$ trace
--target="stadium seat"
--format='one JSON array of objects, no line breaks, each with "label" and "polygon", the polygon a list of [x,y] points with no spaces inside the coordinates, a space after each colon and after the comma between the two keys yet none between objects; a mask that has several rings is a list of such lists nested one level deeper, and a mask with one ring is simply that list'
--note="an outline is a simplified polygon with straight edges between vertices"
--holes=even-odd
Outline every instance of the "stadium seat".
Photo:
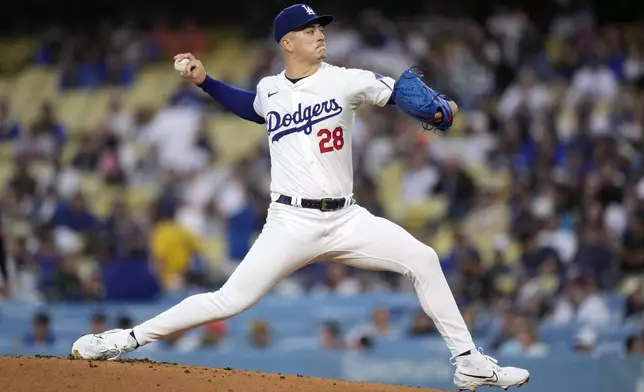
[{"label": "stadium seat", "polygon": [[[247,75],[252,63],[254,56],[254,49],[244,42],[240,32],[236,31],[218,31],[215,47],[210,53],[203,56],[203,60],[204,65],[210,74],[218,78],[228,78],[237,79]],[[226,62],[221,60],[226,58]]]},{"label": "stadium seat", "polygon": [[261,141],[262,143],[266,135],[265,131],[261,126],[244,121],[232,115],[226,114],[222,115],[211,116],[208,120],[207,131],[211,139],[219,146],[227,146],[220,149],[220,159],[222,163],[230,164],[237,161],[243,156],[247,155],[255,149]]},{"label": "stadium seat", "polygon": [[72,137],[65,142],[62,148],[62,154],[61,159],[63,163],[71,163],[75,155],[78,151],[79,145],[80,147],[80,142],[78,138]]},{"label": "stadium seat", "polygon": [[224,241],[220,237],[216,236],[211,236],[202,240],[203,252],[205,257],[211,265],[217,265],[225,256],[225,252],[226,250]]},{"label": "stadium seat", "polygon": [[90,133],[95,130],[100,122],[105,119],[108,113],[110,104],[112,97],[120,95],[124,93],[124,89],[120,88],[101,88],[94,90],[84,109],[83,115],[79,121],[79,126],[81,127],[80,132],[88,132]]},{"label": "stadium seat", "polygon": [[9,165],[0,165],[0,185],[1,183],[3,188],[4,188],[4,184],[6,184],[8,180],[9,180],[13,173],[13,167]]},{"label": "stadium seat", "polygon": [[475,165],[467,165],[465,169],[475,181],[478,187],[497,191],[501,192],[502,195],[506,196],[510,186],[510,182],[511,178],[508,170],[494,170],[485,164],[477,164]]},{"label": "stadium seat", "polygon": [[14,152],[14,148],[12,144],[13,143],[1,143],[0,146],[0,163],[3,167],[4,166],[10,165],[13,158]]},{"label": "stadium seat", "polygon": [[420,202],[415,204],[408,204],[404,207],[403,218],[404,226],[410,229],[422,229],[431,221],[439,220],[445,216],[448,206],[447,199],[441,196],[430,196]]},{"label": "stadium seat", "polygon": [[82,129],[88,104],[93,98],[93,91],[89,90],[80,89],[78,90],[73,90],[62,93],[56,100],[55,105],[58,118],[68,129],[70,135],[78,134]]},{"label": "stadium seat", "polygon": [[128,206],[134,215],[139,215],[145,213],[146,206],[150,203],[155,195],[156,191],[156,187],[131,187],[126,190],[126,198]]},{"label": "stadium seat", "polygon": [[430,246],[436,251],[439,256],[443,256],[450,252],[453,246],[453,236],[452,229],[445,225],[441,225],[433,236]]},{"label": "stadium seat", "polygon": [[387,215],[391,217],[395,220],[400,220],[404,213],[401,206],[397,201],[400,195],[400,183],[402,179],[403,169],[402,164],[398,162],[391,162],[382,166],[379,173],[377,194],[378,192],[379,199],[383,201],[383,207],[385,210]]},{"label": "stadium seat", "polygon": [[53,163],[46,161],[39,161],[41,160],[32,162],[31,167],[33,175],[37,178],[42,178],[43,176],[47,176],[51,174],[54,170]]},{"label": "stadium seat", "polygon": [[58,79],[59,73],[54,70],[34,67],[27,70],[21,74],[14,87],[15,94],[12,100],[12,106],[15,110],[15,114],[22,120],[23,124],[31,124],[37,118],[42,104],[47,101],[54,101],[58,94]]},{"label": "stadium seat", "polygon": [[404,170],[403,166],[400,162],[394,161],[382,166],[380,171],[377,191],[386,211],[386,214],[392,217],[397,221],[402,222],[405,227],[409,229],[422,229],[431,221],[440,219],[444,216],[447,210],[447,201],[444,197],[438,196],[429,196],[425,199],[415,204],[406,204],[400,203],[400,186]]},{"label": "stadium seat", "polygon": [[171,94],[175,91],[181,80],[176,71],[172,68],[172,64],[162,64],[149,67],[141,71],[137,76],[136,80],[131,88],[125,92],[123,99],[124,108],[127,112],[132,113],[137,109],[141,107],[148,107],[156,110],[165,106]]},{"label": "stadium seat", "polygon": [[0,98],[4,98],[6,97],[10,98],[10,96],[13,91],[14,78],[10,77],[0,77]]},{"label": "stadium seat", "polygon": [[16,38],[12,38],[0,41],[0,53],[3,53],[0,57],[0,73],[12,73],[20,70],[30,59],[33,55],[37,47],[38,43],[37,38],[29,36],[23,36]]},{"label": "stadium seat", "polygon": [[[24,70],[12,78],[12,83],[5,86],[9,95],[11,107],[15,115],[24,123],[26,123],[25,119],[23,116],[24,106],[28,104],[29,98],[34,88],[41,79],[43,72],[43,70],[36,67],[29,67]],[[37,90],[34,99],[35,100],[39,101],[39,93]]]}]

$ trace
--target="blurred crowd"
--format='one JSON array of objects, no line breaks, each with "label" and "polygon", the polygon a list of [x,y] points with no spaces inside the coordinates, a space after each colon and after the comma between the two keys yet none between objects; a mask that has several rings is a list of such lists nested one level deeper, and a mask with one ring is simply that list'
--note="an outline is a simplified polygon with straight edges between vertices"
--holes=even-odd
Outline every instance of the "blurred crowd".
[{"label": "blurred crowd", "polygon": [[[465,17],[448,20],[437,15],[420,15],[389,19],[370,9],[353,20],[339,20],[326,30],[330,63],[373,70],[394,77],[413,64],[425,66],[427,83],[454,99],[461,109],[457,123],[448,135],[423,133],[394,107],[366,109],[358,115],[354,132],[355,192],[358,202],[379,216],[388,214],[378,189],[381,168],[395,162],[402,166],[399,203],[410,205],[434,198],[444,198],[448,204],[442,215],[409,229],[430,247],[447,231],[451,246],[440,254],[443,268],[472,329],[484,318],[497,321],[496,349],[538,356],[548,352],[535,333],[538,323],[587,325],[574,342],[577,350],[592,350],[597,340],[595,329],[621,323],[644,328],[644,186],[642,144],[644,116],[644,29],[642,25],[596,26],[591,11],[561,7],[546,29],[538,28],[522,10],[498,9],[481,25]],[[15,172],[2,191],[4,275],[15,276],[4,288],[4,296],[82,301],[151,299],[163,292],[194,286],[214,290],[247,252],[266,215],[270,166],[265,142],[236,165],[216,165],[222,148],[209,138],[201,115],[220,113],[221,108],[205,99],[193,86],[183,85],[160,112],[123,113],[117,99],[100,129],[82,138],[70,164],[64,165],[59,157],[69,138],[51,106],[45,105],[37,122],[25,125],[12,116],[6,99],[0,106],[0,141],[16,146]],[[205,53],[211,44],[200,29],[188,19],[174,30],[161,19],[150,30],[138,31],[134,22],[99,25],[93,37],[51,28],[44,36],[34,61],[62,67],[61,89],[131,83],[139,68],[179,52]],[[396,275],[352,270],[340,265],[320,263],[299,271],[275,289],[284,295],[356,294],[376,290],[412,290],[409,281]],[[131,211],[118,199],[103,218],[91,209],[77,183],[87,173],[114,187],[162,184],[144,211]],[[267,36],[254,43],[266,44],[254,60],[252,73],[235,85],[253,90],[261,77],[280,71],[280,54]],[[346,334],[349,344],[369,345],[368,335],[387,333],[385,310],[374,312],[374,323]],[[202,239],[214,232],[225,236],[225,260],[207,260]],[[617,292],[626,297],[625,319],[615,320],[604,292]],[[410,334],[435,334],[431,321],[421,314],[414,317]],[[324,344],[340,345],[338,326],[325,325]],[[629,352],[644,353],[644,340],[637,334],[623,343]],[[255,340],[265,341],[270,332],[267,322],[257,322]],[[52,168],[35,176],[33,166],[45,160]],[[178,135],[167,130],[177,125],[194,130]],[[203,333],[222,334],[226,329],[217,324]],[[35,325],[46,325],[48,318],[39,315]],[[471,168],[487,167],[479,176]],[[499,179],[509,172],[507,187]],[[141,144],[149,153],[136,155]],[[19,231],[12,222],[24,222]]]},{"label": "blurred crowd", "polygon": [[154,20],[149,28],[137,24],[134,20],[127,18],[117,24],[113,21],[105,20],[89,31],[66,28],[56,25],[49,27],[44,33],[34,59],[35,64],[60,67],[62,71],[60,82],[60,89],[84,88],[103,86],[130,86],[138,70],[161,59],[168,58],[181,51],[189,51],[195,53],[205,53],[208,49],[207,37],[192,17],[185,17],[174,27],[167,17],[161,16]]}]

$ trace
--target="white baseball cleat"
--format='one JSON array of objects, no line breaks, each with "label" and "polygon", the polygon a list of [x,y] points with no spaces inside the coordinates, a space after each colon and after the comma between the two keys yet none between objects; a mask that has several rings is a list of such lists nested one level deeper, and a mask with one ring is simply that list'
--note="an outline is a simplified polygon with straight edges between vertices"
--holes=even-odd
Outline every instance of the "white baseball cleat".
[{"label": "white baseball cleat", "polygon": [[106,360],[116,360],[123,354],[134,351],[135,347],[132,346],[129,339],[131,330],[113,329],[100,334],[88,334],[81,337],[72,344],[72,356],[81,359]]},{"label": "white baseball cleat", "polygon": [[454,380],[459,392],[464,391],[468,391],[475,392],[477,388],[482,386],[499,387],[506,390],[513,385],[519,387],[529,381],[529,372],[524,369],[512,367],[500,367],[496,359],[472,350],[471,355],[461,356],[455,358],[456,371],[454,376]]}]

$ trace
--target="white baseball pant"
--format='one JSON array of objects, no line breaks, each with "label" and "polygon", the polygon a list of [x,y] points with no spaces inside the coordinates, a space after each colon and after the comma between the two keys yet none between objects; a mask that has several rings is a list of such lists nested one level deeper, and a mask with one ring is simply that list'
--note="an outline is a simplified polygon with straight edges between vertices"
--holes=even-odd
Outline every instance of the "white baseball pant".
[{"label": "white baseball pant", "polygon": [[412,279],[423,310],[431,317],[454,357],[476,347],[458,308],[441,268],[437,254],[432,248],[420,242],[404,229],[392,222],[375,216],[362,207],[355,204],[336,211],[328,212],[285,205],[273,202],[269,208],[266,222],[260,235],[244,259],[218,291],[191,296],[168,310],[134,328],[134,335],[141,346],[161,339],[175,332],[190,329],[209,322],[227,319],[253,306],[281,280],[300,268],[319,260],[329,260],[365,270],[382,270],[398,272]]}]

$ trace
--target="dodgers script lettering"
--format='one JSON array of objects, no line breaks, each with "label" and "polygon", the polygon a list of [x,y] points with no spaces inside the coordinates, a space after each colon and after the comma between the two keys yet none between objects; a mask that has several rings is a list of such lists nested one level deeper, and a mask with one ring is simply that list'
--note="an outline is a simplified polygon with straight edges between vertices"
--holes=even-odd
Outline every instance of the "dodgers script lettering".
[{"label": "dodgers script lettering", "polygon": [[272,134],[271,142],[278,142],[282,137],[299,132],[303,132],[307,135],[311,134],[312,130],[312,126],[342,113],[343,109],[336,101],[335,98],[327,101],[310,106],[303,107],[300,102],[296,111],[292,113],[281,114],[275,111],[271,111],[265,116],[269,135]]}]

